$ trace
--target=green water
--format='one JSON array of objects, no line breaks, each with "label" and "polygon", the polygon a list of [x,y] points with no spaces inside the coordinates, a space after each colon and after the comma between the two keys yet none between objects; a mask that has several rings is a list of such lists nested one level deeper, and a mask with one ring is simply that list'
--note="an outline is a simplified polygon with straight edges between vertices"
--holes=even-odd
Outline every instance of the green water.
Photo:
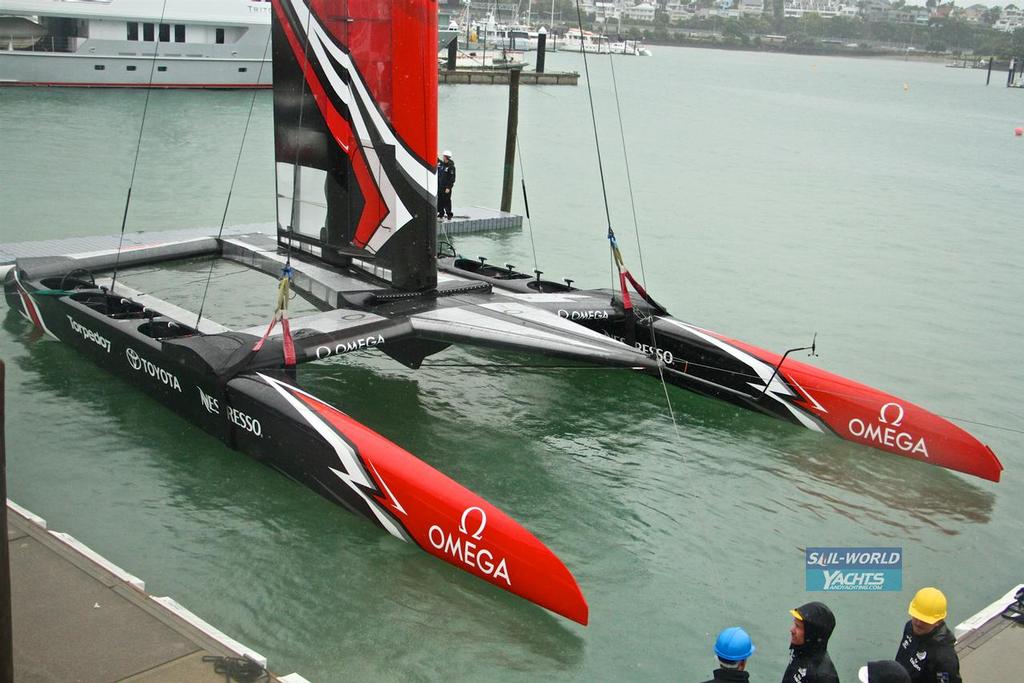
[{"label": "green water", "polygon": [[[669,391],[675,425],[658,384],[621,371],[527,372],[438,367],[412,372],[373,352],[304,368],[304,385],[512,514],[555,550],[577,578],[591,608],[591,626],[581,628],[437,562],[218,442],[56,343],[39,341],[14,313],[0,318],[0,355],[8,364],[8,486],[12,498],[71,534],[267,657],[277,672],[299,671],[311,680],[699,680],[711,673],[713,633],[734,623],[747,627],[759,648],[749,667],[756,680],[778,680],[786,663],[790,607],[823,597],[840,622],[831,649],[844,681],[866,660],[893,656],[910,594],[924,584],[945,589],[955,624],[1020,582],[1022,426],[1020,184],[1024,144],[1011,130],[1024,123],[1024,93],[984,84],[984,73],[929,64],[658,48],[653,58],[614,60],[640,238],[638,251],[608,57],[591,60],[611,214],[628,262],[675,316],[768,348],[804,346],[817,331],[821,365],[952,417],[992,446],[1006,468],[1002,484],[989,483],[820,436],[675,390]],[[2,89],[0,95],[0,242],[112,232],[120,227],[145,95],[131,92]],[[519,125],[533,230],[459,239],[458,250],[533,269],[535,259],[548,278],[572,277],[582,286],[610,286],[605,218],[585,88],[549,87],[523,90]],[[247,93],[152,93],[128,222],[129,230],[218,225],[251,98]],[[440,145],[453,151],[460,172],[454,204],[498,204],[507,92],[501,87],[453,86],[440,89]],[[804,546],[903,546],[904,592],[828,595],[804,593]],[[227,223],[274,220],[270,95],[258,94]],[[274,304],[272,280],[219,267],[207,311],[231,325],[260,323]],[[205,265],[192,263],[173,274],[135,273],[150,290],[185,304],[201,294]],[[523,358],[452,349],[433,360],[448,364],[523,362]],[[583,69],[580,55],[554,55],[550,67]]]}]

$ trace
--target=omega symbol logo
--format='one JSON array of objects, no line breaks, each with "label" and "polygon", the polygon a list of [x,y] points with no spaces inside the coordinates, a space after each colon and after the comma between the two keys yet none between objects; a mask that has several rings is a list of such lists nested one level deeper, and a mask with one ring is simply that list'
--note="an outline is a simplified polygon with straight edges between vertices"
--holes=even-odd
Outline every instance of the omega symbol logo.
[{"label": "omega symbol logo", "polygon": [[[902,406],[894,402],[890,402],[883,405],[880,410],[880,422],[884,424],[890,424],[895,427],[901,426],[904,416],[904,410]],[[887,415],[894,417],[891,421],[887,419]],[[893,410],[889,410],[891,406]]]},{"label": "omega symbol logo", "polygon": [[[479,507],[473,507],[466,508],[462,514],[459,528],[461,533],[470,535],[475,539],[480,540],[487,523],[487,519],[485,511]],[[473,511],[479,512],[479,525],[475,533],[469,534],[467,526],[467,520]]]}]

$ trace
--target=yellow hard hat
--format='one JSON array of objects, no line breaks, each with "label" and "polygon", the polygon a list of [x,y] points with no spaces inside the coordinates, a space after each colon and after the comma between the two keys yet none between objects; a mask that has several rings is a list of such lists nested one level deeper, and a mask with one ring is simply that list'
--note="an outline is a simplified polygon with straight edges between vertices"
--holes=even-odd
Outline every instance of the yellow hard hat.
[{"label": "yellow hard hat", "polygon": [[934,624],[944,619],[947,615],[947,599],[941,591],[933,587],[927,587],[919,590],[910,603],[908,611],[909,615],[914,618],[929,624]]}]

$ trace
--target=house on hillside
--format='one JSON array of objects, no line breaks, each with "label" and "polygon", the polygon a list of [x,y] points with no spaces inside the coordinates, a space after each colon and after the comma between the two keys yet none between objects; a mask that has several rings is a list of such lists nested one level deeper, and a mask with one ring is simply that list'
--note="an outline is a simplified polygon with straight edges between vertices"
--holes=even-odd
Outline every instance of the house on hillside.
[{"label": "house on hillside", "polygon": [[695,15],[695,6],[691,4],[684,4],[680,2],[670,2],[664,7],[670,22],[675,23],[685,21],[691,18]]},{"label": "house on hillside", "polygon": [[891,4],[888,0],[863,0],[862,4],[861,15],[868,21],[880,22],[889,20],[893,11]]},{"label": "house on hillside", "polygon": [[966,22],[974,24],[984,24],[987,13],[989,8],[981,4],[974,4],[957,12],[956,16]]},{"label": "house on hillside", "polygon": [[738,7],[741,15],[748,16],[761,16],[765,10],[765,0],[739,0]]},{"label": "house on hillside", "polygon": [[998,21],[993,24],[994,29],[1007,32],[1012,32],[1020,28],[1024,28],[1024,11],[1012,4],[1004,7]]},{"label": "house on hillside", "polygon": [[624,13],[625,17],[631,20],[641,22],[653,23],[655,19],[655,5],[643,2],[630,7],[625,8]]},{"label": "house on hillside", "polygon": [[856,16],[858,12],[857,4],[851,3],[837,2],[833,0],[785,0],[784,16],[788,18],[798,18],[809,15],[818,15],[824,18],[830,18],[838,16]]},{"label": "house on hillside", "polygon": [[898,23],[908,24],[927,25],[932,15],[927,7],[909,5],[898,9],[891,9],[888,15],[888,20]]}]

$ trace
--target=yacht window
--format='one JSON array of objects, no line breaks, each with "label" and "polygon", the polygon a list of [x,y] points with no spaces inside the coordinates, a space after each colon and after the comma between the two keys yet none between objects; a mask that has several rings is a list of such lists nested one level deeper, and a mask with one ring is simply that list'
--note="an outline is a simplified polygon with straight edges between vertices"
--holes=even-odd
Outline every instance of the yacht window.
[{"label": "yacht window", "polygon": [[158,66],[157,69],[157,71],[162,72],[166,72],[167,70],[167,66]]},{"label": "yacht window", "polygon": [[185,43],[185,25],[175,25],[175,36],[174,41],[180,43]]},{"label": "yacht window", "polygon": [[247,72],[247,68],[245,67],[239,67],[238,70],[239,73],[243,73]]},{"label": "yacht window", "polygon": [[152,23],[143,23],[143,41],[154,41],[154,31],[155,25]]},{"label": "yacht window", "polygon": [[138,70],[136,69],[138,68],[134,65],[128,65],[127,67],[126,65],[126,70],[130,72]]},{"label": "yacht window", "polygon": [[132,41],[138,41],[139,39],[138,22],[127,22],[127,40]]},{"label": "yacht window", "polygon": [[95,70],[100,71],[105,70],[105,65],[97,64],[93,66]]},{"label": "yacht window", "polygon": [[170,42],[170,25],[166,24],[159,24],[159,42]]},{"label": "yacht window", "polygon": [[223,44],[225,41],[225,30],[222,28],[216,28],[216,38],[215,42],[218,44]]}]

